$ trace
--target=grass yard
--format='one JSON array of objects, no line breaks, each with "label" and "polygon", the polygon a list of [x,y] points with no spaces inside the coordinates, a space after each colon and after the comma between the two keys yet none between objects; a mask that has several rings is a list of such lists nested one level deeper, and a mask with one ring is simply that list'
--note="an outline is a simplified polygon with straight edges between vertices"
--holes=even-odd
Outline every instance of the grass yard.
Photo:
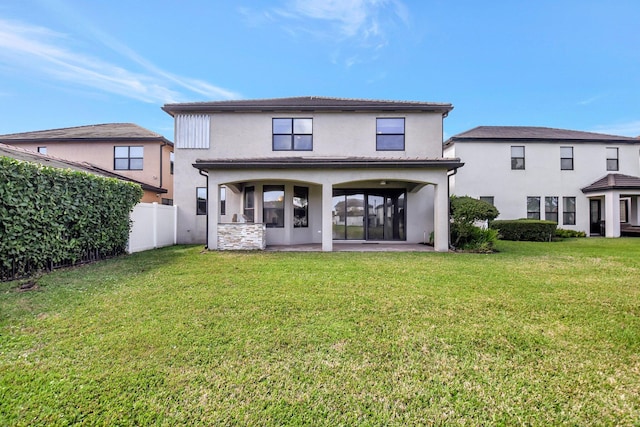
[{"label": "grass yard", "polygon": [[42,276],[31,291],[17,291],[20,282],[0,283],[0,425],[359,425],[640,425],[640,239],[592,239],[549,243],[498,242],[498,254],[382,253],[202,252],[202,247],[174,247],[142,253]]}]

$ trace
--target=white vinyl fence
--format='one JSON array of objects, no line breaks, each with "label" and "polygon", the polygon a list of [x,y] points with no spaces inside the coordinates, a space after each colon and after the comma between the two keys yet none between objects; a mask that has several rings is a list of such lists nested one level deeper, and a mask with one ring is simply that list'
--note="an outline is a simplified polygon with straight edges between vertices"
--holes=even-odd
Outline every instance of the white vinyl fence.
[{"label": "white vinyl fence", "polygon": [[128,253],[138,252],[161,247],[175,245],[177,240],[177,206],[169,206],[156,203],[140,203],[134,207],[130,216],[132,223],[127,250]]}]

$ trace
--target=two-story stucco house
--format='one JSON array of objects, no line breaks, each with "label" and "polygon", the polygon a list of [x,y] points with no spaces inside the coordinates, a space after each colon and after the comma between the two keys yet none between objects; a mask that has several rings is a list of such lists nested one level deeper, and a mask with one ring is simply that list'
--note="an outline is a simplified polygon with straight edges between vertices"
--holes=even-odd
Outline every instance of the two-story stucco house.
[{"label": "two-story stucco house", "polygon": [[443,120],[453,108],[450,104],[419,102],[363,100],[316,97],[289,98],[172,104],[165,105],[162,109],[175,118],[175,201],[178,206],[178,242],[183,243],[205,243],[209,249],[234,249],[250,247],[245,244],[260,235],[258,246],[273,245],[320,244],[323,251],[332,251],[335,244],[343,242],[396,242],[421,243],[433,236],[435,251],[448,251],[448,174],[463,165],[457,158],[443,158],[442,130]]},{"label": "two-story stucco house", "polygon": [[92,125],[0,135],[0,143],[6,144],[67,160],[84,163],[100,174],[114,174],[141,183],[144,191],[142,202],[154,202],[172,205],[173,192],[172,159],[173,143],[162,136],[132,123],[108,123]]},{"label": "two-story stucco house", "polygon": [[466,166],[450,179],[452,194],[476,197],[493,203],[500,212],[499,219],[533,218],[556,221],[561,228],[583,231],[590,235],[603,235],[617,238],[626,227],[639,224],[638,198],[640,194],[640,140],[635,138],[569,130],[535,127],[481,126],[451,137],[445,144],[445,156],[460,157]]}]

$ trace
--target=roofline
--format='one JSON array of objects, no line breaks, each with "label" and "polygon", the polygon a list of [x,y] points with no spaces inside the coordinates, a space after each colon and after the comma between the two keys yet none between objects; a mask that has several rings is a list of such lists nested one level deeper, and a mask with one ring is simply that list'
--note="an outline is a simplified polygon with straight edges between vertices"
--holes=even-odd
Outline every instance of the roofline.
[{"label": "roofline", "polygon": [[626,137],[630,139],[609,139],[605,138],[599,139],[562,138],[516,138],[510,137],[506,138],[496,137],[474,137],[470,138],[462,137],[450,137],[444,144],[445,147],[449,146],[457,142],[495,142],[500,143],[523,142],[546,143],[556,143],[560,142],[565,143],[606,143],[629,144],[640,144],[640,139],[629,137]]},{"label": "roofline", "polygon": [[[334,104],[324,105],[310,105],[293,101],[289,106],[276,103],[267,103],[273,100],[256,100],[256,104],[251,104],[250,100],[246,102],[242,101],[238,102],[230,101],[186,103],[166,104],[160,108],[173,117],[180,113],[210,113],[233,112],[377,112],[440,112],[446,117],[450,111],[454,108],[452,104],[402,101],[379,101],[375,100],[327,98],[317,97],[325,102],[334,100]],[[348,105],[340,101],[360,102],[360,104]],[[287,98],[279,98],[272,101],[281,101]]]},{"label": "roofline", "polygon": [[271,159],[215,159],[207,160],[197,159],[193,167],[201,170],[210,169],[238,170],[255,169],[289,169],[293,168],[302,169],[382,169],[407,168],[413,169],[420,168],[446,168],[449,172],[465,165],[459,158],[444,159],[359,159],[347,158],[341,159],[333,158],[329,159],[315,158],[273,158]]},{"label": "roofline", "polygon": [[49,138],[45,137],[41,138],[0,138],[0,142],[9,145],[20,143],[53,143],[76,142],[154,142],[158,141],[174,147],[174,143],[162,136],[156,137],[77,137],[73,138],[63,137],[53,137]]}]

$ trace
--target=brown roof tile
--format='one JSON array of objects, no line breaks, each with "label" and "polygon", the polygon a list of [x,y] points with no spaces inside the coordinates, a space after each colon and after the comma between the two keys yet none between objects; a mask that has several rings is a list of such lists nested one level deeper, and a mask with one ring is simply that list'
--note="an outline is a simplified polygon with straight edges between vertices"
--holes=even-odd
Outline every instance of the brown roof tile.
[{"label": "brown roof tile", "polygon": [[581,189],[583,193],[587,193],[599,191],[615,189],[624,190],[640,190],[640,178],[638,177],[621,174],[609,174],[589,185]]},{"label": "brown roof tile", "polygon": [[116,140],[120,139],[125,140],[157,140],[173,145],[171,141],[166,140],[162,135],[156,133],[132,123],[108,123],[74,127],[0,135],[0,142],[10,143],[19,141],[23,142],[30,141],[45,141],[49,142],[56,141],[85,140]]}]

